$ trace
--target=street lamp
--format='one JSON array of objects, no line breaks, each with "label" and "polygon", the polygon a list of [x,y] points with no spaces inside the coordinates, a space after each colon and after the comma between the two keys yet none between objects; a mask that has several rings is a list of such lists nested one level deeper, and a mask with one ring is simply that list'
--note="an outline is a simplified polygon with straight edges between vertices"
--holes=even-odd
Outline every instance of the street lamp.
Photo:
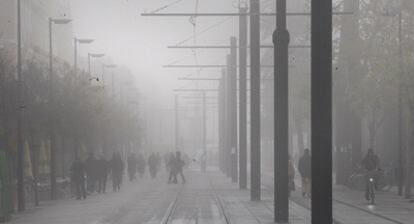
[{"label": "street lamp", "polygon": [[49,123],[50,133],[50,171],[51,193],[51,199],[54,200],[56,199],[56,158],[54,128],[54,120],[53,107],[54,103],[53,86],[53,55],[52,32],[52,28],[53,24],[60,25],[65,25],[71,22],[73,20],[66,18],[53,18],[49,17],[48,21],[49,29],[49,86],[49,101],[50,99],[49,106],[49,119],[50,125]]},{"label": "street lamp", "polygon": [[91,39],[79,39],[75,37],[74,40],[74,73],[76,77],[77,71],[77,45],[80,44],[89,44],[93,42],[95,40]]},{"label": "street lamp", "polygon": [[105,56],[105,54],[99,53],[88,53],[88,74],[91,75],[91,58],[100,58]]},{"label": "street lamp", "polygon": [[404,176],[403,168],[404,160],[403,162],[402,131],[402,88],[401,84],[403,72],[402,43],[402,10],[397,8],[386,8],[383,15],[385,16],[394,17],[398,16],[398,51],[399,63],[400,71],[398,79],[398,106],[397,104],[398,110],[398,195],[402,197],[403,191],[403,174]]},{"label": "street lamp", "polygon": [[117,65],[113,64],[102,64],[102,78],[103,86],[105,86],[105,70],[106,68],[113,69],[117,67]]}]

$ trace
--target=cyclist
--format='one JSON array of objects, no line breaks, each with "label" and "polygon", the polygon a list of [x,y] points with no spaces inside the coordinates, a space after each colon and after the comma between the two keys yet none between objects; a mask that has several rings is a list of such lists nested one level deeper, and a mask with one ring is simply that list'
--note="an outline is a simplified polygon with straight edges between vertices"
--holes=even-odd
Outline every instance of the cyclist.
[{"label": "cyclist", "polygon": [[374,181],[375,184],[376,180],[376,172],[381,169],[380,168],[380,164],[379,157],[374,153],[373,149],[368,149],[368,151],[361,163],[361,165],[366,171],[365,175],[366,185],[365,197],[369,202],[370,198],[370,181]]}]

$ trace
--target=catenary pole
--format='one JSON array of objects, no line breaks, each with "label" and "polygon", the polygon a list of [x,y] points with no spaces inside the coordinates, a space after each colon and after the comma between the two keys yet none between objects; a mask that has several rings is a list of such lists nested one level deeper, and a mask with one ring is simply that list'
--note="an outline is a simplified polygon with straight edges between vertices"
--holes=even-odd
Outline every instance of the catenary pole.
[{"label": "catenary pole", "polygon": [[53,55],[52,32],[52,27],[53,21],[50,17],[48,21],[49,29],[49,120],[50,152],[50,171],[51,195],[51,199],[54,200],[56,199],[56,159],[55,136],[55,131],[54,122],[55,122],[54,115],[55,117],[54,110],[54,87],[53,89],[54,84],[53,65]]},{"label": "catenary pole", "polygon": [[238,134],[237,130],[238,125],[237,106],[237,37],[230,37],[230,45],[232,46],[230,50],[230,69],[229,73],[230,87],[230,106],[231,120],[230,122],[231,126],[230,130],[231,144],[231,178],[233,183],[236,183],[238,180]]},{"label": "catenary pole", "polygon": [[[239,75],[239,141],[239,189],[247,189],[247,39],[248,35],[247,31],[248,27],[247,20],[247,16],[243,15],[239,17]],[[239,13],[243,14],[247,13],[247,6],[239,6]]]},{"label": "catenary pole", "polygon": [[311,0],[311,7],[312,12],[311,19],[311,114],[311,127],[312,163],[311,168],[312,172],[311,179],[311,192],[312,197],[311,204],[312,224],[332,224],[333,219],[332,214],[332,0]]},{"label": "catenary pole", "polygon": [[288,72],[289,54],[288,49],[290,38],[287,28],[286,15],[286,0],[277,0],[276,9],[277,7],[276,29],[273,35],[274,49],[274,65],[275,63],[274,78],[274,102],[275,120],[274,127],[275,131],[274,144],[274,174],[275,176],[274,181],[275,221],[278,223],[289,223],[289,196],[288,160],[289,138],[289,122],[288,110],[289,106],[288,99]]},{"label": "catenary pole", "polygon": [[250,192],[251,200],[256,201],[261,200],[261,146],[260,139],[261,141],[260,126],[260,69],[260,30],[260,0],[250,0],[250,49],[250,60],[251,68],[250,66],[251,86],[251,110],[250,114],[251,118],[251,153],[250,160],[251,188]]}]

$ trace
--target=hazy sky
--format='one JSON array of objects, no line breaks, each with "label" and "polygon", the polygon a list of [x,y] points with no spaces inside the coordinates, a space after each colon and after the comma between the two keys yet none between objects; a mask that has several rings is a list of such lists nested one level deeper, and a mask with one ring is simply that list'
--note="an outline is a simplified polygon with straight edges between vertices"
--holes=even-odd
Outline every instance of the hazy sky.
[{"label": "hazy sky", "polygon": [[[179,64],[194,64],[195,60],[191,50],[175,50],[167,49],[167,45],[174,45],[192,36],[193,28],[188,17],[173,18],[169,17],[142,17],[139,13],[150,12],[177,0],[70,0],[71,5],[75,36],[82,38],[93,38],[97,40],[90,46],[81,46],[80,55],[86,55],[87,51],[94,52],[103,52],[112,58],[116,64],[128,66],[135,74],[140,85],[140,88],[144,95],[159,93],[153,101],[172,101],[172,89],[183,86],[194,87],[197,83],[183,82],[177,83],[176,77],[196,73],[196,70],[166,69],[161,66],[180,60]],[[238,30],[237,18],[228,18],[226,22],[203,34],[196,37],[197,44],[228,44],[230,35],[237,34]],[[198,12],[235,12],[238,10],[233,5],[234,0],[198,0]],[[205,50],[197,53],[199,64],[224,64],[227,51]],[[194,12],[197,0],[182,0],[180,3],[159,12]],[[199,32],[227,18],[222,17],[197,18],[196,30]],[[205,77],[218,76],[220,73],[219,69],[204,71],[199,75]],[[187,44],[194,44],[192,38]]]}]

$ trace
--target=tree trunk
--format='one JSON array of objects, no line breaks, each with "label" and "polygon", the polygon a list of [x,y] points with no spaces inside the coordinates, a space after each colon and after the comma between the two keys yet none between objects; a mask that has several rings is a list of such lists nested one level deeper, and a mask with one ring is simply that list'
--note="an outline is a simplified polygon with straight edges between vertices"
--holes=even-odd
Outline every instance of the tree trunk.
[{"label": "tree trunk", "polygon": [[39,145],[34,136],[33,131],[31,131],[29,139],[31,140],[29,141],[30,147],[30,155],[32,163],[32,169],[34,188],[34,196],[35,206],[39,206],[39,197],[37,185],[38,181],[38,161],[39,149],[38,151]]},{"label": "tree trunk", "polygon": [[[412,127],[411,126],[412,132],[411,141],[411,147],[407,147],[406,150],[406,154],[405,156],[407,160],[406,161],[406,166],[405,175],[406,173],[405,182],[405,193],[404,195],[407,199],[411,198],[411,194],[412,180],[413,173],[412,173],[414,166],[414,158],[413,160],[414,155],[412,152],[414,145],[414,118],[413,116],[411,121]],[[411,114],[413,114],[414,112],[414,102],[411,102],[410,105]]]}]

